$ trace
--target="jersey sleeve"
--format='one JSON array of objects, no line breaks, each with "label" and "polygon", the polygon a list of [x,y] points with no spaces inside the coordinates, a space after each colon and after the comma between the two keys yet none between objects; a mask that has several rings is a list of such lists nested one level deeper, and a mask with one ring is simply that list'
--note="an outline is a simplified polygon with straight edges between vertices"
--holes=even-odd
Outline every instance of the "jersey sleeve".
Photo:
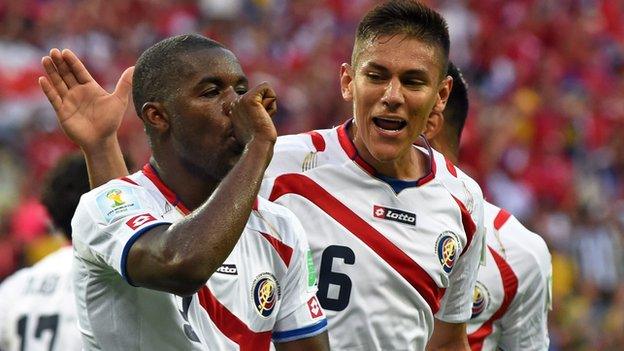
[{"label": "jersey sleeve", "polygon": [[110,182],[82,196],[72,222],[73,244],[76,257],[89,262],[106,270],[112,269],[122,276],[128,283],[132,284],[127,275],[126,263],[129,251],[136,240],[150,229],[159,225],[170,224],[170,222],[162,220],[157,203],[145,188],[117,180]]},{"label": "jersey sleeve", "polygon": [[283,287],[282,303],[273,332],[273,341],[277,343],[287,342],[314,336],[319,334],[327,329],[327,321],[324,313],[316,297],[317,285],[317,276],[312,259],[312,255],[305,237],[304,230],[301,223],[291,212],[287,220],[279,231],[292,231],[296,239],[292,258]]},{"label": "jersey sleeve", "polygon": [[[474,225],[474,233],[469,245],[464,252],[459,258],[455,266],[449,276],[449,285],[442,299],[440,310],[436,313],[435,317],[440,320],[450,323],[463,323],[468,321],[471,316],[472,304],[472,295],[477,278],[479,265],[483,260],[485,240],[484,213],[484,206],[482,197],[475,196],[474,202],[471,207],[469,214],[470,219],[464,217],[464,221],[472,220],[472,225]],[[464,227],[466,231],[470,230],[465,222]],[[464,204],[460,202],[460,208]]]},{"label": "jersey sleeve", "polygon": [[310,158],[316,151],[310,136],[306,134],[279,136],[274,149],[273,157],[265,173],[265,178],[273,178],[285,173],[298,173],[304,171],[304,165],[306,158]]},{"label": "jersey sleeve", "polygon": [[547,315],[551,307],[551,300],[552,268],[549,253],[545,243],[540,238],[539,245],[535,245],[533,254],[538,258],[536,267],[523,277],[528,280],[522,283],[526,286],[522,295],[518,296],[512,304],[509,310],[502,319],[501,323],[502,329],[498,346],[505,350],[546,350],[549,345],[549,339],[547,325]]}]

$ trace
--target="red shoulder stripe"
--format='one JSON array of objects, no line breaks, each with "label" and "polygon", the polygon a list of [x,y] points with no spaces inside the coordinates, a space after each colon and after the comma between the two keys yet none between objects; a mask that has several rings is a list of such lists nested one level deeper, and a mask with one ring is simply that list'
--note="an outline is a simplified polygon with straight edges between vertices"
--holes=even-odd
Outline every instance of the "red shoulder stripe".
[{"label": "red shoulder stripe", "polygon": [[125,176],[118,179],[138,186],[139,184],[134,181],[133,180]]},{"label": "red shoulder stripe", "polygon": [[325,150],[326,146],[326,142],[321,134],[315,131],[310,131],[305,134],[311,135],[310,136],[313,144],[317,152],[321,152]]},{"label": "red shoulder stripe", "polygon": [[293,252],[293,248],[292,248],[276,238],[266,233],[260,232],[260,233],[273,247],[277,252],[287,267],[289,267],[290,262]]},{"label": "red shoulder stripe", "polygon": [[467,241],[465,246],[463,249],[461,254],[463,254],[469,246],[476,231],[476,225],[472,219],[470,214],[463,203],[459,199],[452,195],[451,195],[458,205],[460,209],[461,213],[461,218],[463,227],[467,237]]},{"label": "red shoulder stripe", "polygon": [[498,230],[505,224],[510,217],[511,215],[509,212],[504,209],[500,209],[500,210],[494,220],[494,227],[497,231]]},{"label": "red shoulder stripe", "polygon": [[455,177],[457,177],[457,172],[456,168],[453,163],[449,160],[445,158],[446,164],[446,166],[449,172]]}]

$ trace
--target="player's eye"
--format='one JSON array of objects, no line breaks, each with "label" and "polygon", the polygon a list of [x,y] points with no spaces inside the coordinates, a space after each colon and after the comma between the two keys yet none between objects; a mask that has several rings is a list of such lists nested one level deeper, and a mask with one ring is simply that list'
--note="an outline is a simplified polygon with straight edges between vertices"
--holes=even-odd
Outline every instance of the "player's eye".
[{"label": "player's eye", "polygon": [[369,80],[374,82],[383,80],[383,78],[381,74],[374,72],[369,72],[365,74],[367,75],[366,76]]},{"label": "player's eye", "polygon": [[203,97],[215,97],[219,95],[220,91],[215,87],[208,89],[203,91],[201,95]]},{"label": "player's eye", "polygon": [[241,87],[237,87],[235,90],[238,95],[242,95],[246,93],[248,90],[249,89],[245,86],[239,86]]}]

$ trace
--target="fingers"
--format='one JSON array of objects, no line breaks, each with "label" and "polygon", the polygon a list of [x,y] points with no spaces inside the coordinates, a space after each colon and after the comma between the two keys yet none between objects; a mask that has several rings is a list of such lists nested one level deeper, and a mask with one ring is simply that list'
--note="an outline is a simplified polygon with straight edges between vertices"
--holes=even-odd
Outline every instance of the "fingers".
[{"label": "fingers", "polygon": [[68,49],[64,49],[61,53],[61,57],[66,64],[76,81],[81,84],[87,83],[94,80],[84,65],[72,51]]},{"label": "fingers", "polygon": [[134,66],[131,66],[124,71],[121,76],[117,83],[115,90],[113,94],[123,101],[123,102],[127,103],[130,93],[132,89],[132,79],[134,70]]},{"label": "fingers", "polygon": [[79,84],[74,74],[67,63],[64,59],[60,50],[55,48],[50,51],[50,56],[58,73],[69,89]]},{"label": "fingers", "polygon": [[46,74],[48,78],[48,83],[51,83],[50,87],[55,89],[57,93],[61,96],[65,96],[67,94],[68,88],[67,86],[57,71],[55,66],[50,56],[46,56],[42,58],[42,65]]},{"label": "fingers", "polygon": [[38,82],[42,90],[57,113],[60,109],[62,104],[62,99],[60,95],[59,95],[57,91],[46,77],[42,76],[38,78]]}]

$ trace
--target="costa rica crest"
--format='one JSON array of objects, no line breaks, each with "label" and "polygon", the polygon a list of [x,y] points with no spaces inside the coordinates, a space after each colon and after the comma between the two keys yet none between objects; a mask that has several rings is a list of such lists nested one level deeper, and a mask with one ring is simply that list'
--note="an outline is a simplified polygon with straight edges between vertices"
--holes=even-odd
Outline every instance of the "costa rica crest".
[{"label": "costa rica crest", "polygon": [[259,275],[254,279],[251,290],[252,298],[256,312],[262,317],[267,318],[271,316],[281,296],[281,290],[277,280],[273,274],[266,272]]},{"label": "costa rica crest", "polygon": [[450,273],[461,251],[460,248],[460,243],[459,239],[456,234],[450,231],[446,231],[440,234],[436,242],[436,253],[438,257],[443,269],[446,274]]},{"label": "costa rica crest", "polygon": [[486,287],[482,283],[477,281],[473,293],[473,299],[472,312],[471,319],[478,317],[487,307],[489,304],[489,293]]}]

